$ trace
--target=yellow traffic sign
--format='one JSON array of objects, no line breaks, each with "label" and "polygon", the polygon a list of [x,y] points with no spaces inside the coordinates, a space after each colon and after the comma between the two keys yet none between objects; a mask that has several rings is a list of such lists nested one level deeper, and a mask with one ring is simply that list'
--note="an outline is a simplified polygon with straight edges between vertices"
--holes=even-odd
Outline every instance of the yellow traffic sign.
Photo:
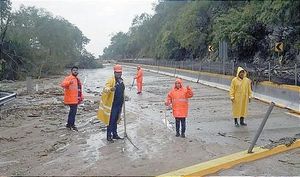
[{"label": "yellow traffic sign", "polygon": [[213,46],[209,45],[208,47],[208,51],[211,52],[213,51]]},{"label": "yellow traffic sign", "polygon": [[283,42],[277,42],[279,43],[275,43],[275,51],[278,52],[283,52]]}]

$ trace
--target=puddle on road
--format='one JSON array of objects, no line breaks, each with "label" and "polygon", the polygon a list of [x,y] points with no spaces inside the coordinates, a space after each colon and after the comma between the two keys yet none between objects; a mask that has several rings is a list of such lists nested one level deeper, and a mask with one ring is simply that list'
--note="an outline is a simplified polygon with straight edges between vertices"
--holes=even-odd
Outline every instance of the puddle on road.
[{"label": "puddle on road", "polygon": [[57,149],[56,152],[62,152],[66,151],[66,149],[70,144],[68,142],[67,144]]},{"label": "puddle on road", "polygon": [[83,156],[85,161],[90,162],[94,162],[94,163],[100,159],[101,154],[99,149],[104,146],[106,146],[106,142],[104,142],[103,137],[103,132],[98,132],[100,133],[93,134],[87,139],[87,143],[84,148],[86,150],[82,152],[82,156]]},{"label": "puddle on road", "polygon": [[19,161],[14,161],[16,160],[12,161],[6,161],[0,162],[0,167],[3,166],[10,165],[14,163],[19,163]]}]

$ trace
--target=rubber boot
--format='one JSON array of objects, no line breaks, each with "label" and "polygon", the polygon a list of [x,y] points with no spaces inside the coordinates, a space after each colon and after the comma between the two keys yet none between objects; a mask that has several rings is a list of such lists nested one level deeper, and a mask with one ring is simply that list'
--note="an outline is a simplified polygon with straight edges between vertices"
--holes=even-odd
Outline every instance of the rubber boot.
[{"label": "rubber boot", "polygon": [[75,131],[78,131],[77,127],[74,125],[70,127]]},{"label": "rubber boot", "polygon": [[238,122],[237,118],[234,118],[235,123],[235,127],[239,127],[240,126]]},{"label": "rubber boot", "polygon": [[113,135],[113,139],[124,139],[122,138],[117,135]]},{"label": "rubber boot", "polygon": [[111,143],[115,142],[114,141],[111,136],[107,136],[107,141]]},{"label": "rubber boot", "polygon": [[240,125],[243,126],[247,126],[247,125],[244,121],[244,117],[241,117],[240,120]]}]

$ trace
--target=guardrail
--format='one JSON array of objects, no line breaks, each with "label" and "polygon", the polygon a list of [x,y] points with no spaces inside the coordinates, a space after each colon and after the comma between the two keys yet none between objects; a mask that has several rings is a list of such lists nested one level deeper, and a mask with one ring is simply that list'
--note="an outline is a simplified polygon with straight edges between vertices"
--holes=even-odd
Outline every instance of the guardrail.
[{"label": "guardrail", "polygon": [[159,67],[166,67],[196,71],[202,72],[206,72],[231,76],[236,76],[237,67],[240,66],[247,70],[248,77],[254,82],[258,82],[267,81],[279,84],[297,85],[300,86],[300,63],[295,63],[295,66],[284,67],[279,66],[272,62],[265,63],[264,65],[260,64],[254,64],[241,62],[227,61],[225,63],[218,61],[200,61],[188,60],[182,61],[166,60],[144,59],[123,59],[117,61],[119,62],[149,65]]},{"label": "guardrail", "polygon": [[7,103],[15,99],[16,97],[16,93],[6,92],[0,91],[0,106],[2,106]]},{"label": "guardrail", "polygon": [[[287,108],[296,112],[300,114],[300,108],[299,104],[300,94],[300,87],[292,85],[280,85],[274,84],[270,82],[264,82],[258,83],[252,82],[253,96],[258,99],[262,101],[270,103],[273,102],[278,106],[283,108]],[[229,91],[231,81],[233,78],[233,76],[204,72],[183,69],[179,69],[170,67],[150,65],[143,65],[144,68],[150,71],[159,73],[167,75],[174,77],[180,77],[187,80],[204,84],[213,87]],[[122,63],[129,66],[134,66],[139,65],[134,63]]]}]

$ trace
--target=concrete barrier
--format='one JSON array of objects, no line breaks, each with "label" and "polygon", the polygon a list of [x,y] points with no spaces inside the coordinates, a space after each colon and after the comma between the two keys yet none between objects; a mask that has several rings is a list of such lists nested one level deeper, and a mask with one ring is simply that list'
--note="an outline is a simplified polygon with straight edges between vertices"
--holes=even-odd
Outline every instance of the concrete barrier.
[{"label": "concrete barrier", "polygon": [[[269,82],[262,82],[257,84],[253,84],[253,94],[254,98],[258,99],[265,102],[270,102],[268,103],[274,102],[278,106],[284,108],[290,109],[299,114],[300,114],[300,87],[298,86],[284,85],[280,85]],[[168,67],[148,65],[143,65],[142,67],[147,70],[158,73],[175,77],[180,77],[180,78],[194,82],[198,82],[202,84],[221,89],[229,91],[231,81],[233,78],[233,76],[230,76],[205,72],[201,72],[189,70]],[[137,64],[129,63],[122,63],[125,65],[135,67],[137,66]]]}]

